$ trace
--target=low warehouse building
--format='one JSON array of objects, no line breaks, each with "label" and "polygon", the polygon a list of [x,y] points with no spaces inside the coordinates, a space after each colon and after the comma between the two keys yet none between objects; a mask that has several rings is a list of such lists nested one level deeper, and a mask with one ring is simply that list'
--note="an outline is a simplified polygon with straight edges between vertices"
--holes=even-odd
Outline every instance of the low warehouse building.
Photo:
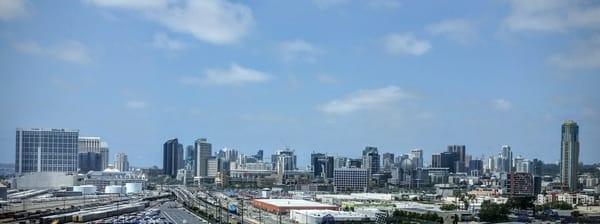
[{"label": "low warehouse building", "polygon": [[320,203],[311,201],[304,200],[286,199],[255,199],[252,201],[252,205],[257,208],[270,212],[275,213],[286,213],[292,210],[338,210],[338,206],[325,204]]},{"label": "low warehouse building", "polygon": [[376,217],[372,215],[367,214],[363,214],[355,212],[339,211],[312,210],[311,210],[290,210],[290,218],[296,222],[302,224],[309,224],[332,223],[375,223]]}]

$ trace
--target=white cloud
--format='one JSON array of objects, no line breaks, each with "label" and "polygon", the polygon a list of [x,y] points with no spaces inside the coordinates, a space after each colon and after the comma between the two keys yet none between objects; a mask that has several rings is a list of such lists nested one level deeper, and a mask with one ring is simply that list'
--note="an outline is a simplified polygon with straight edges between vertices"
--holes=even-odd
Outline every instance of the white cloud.
[{"label": "white cloud", "polygon": [[466,20],[455,19],[457,20],[446,20],[436,23],[428,25],[425,29],[431,34],[445,36],[452,40],[459,42],[464,44],[475,40],[477,35],[475,30],[473,24]]},{"label": "white cloud", "polygon": [[395,86],[382,87],[384,88],[375,89],[361,90],[354,92],[342,99],[333,100],[325,104],[318,107],[319,110],[327,114],[346,114],[362,110],[367,110],[384,108],[401,100],[406,99],[414,98],[414,95],[406,92]]},{"label": "white cloud", "polygon": [[36,55],[43,55],[48,56],[59,59],[64,61],[82,64],[88,63],[92,61],[91,57],[90,57],[86,46],[81,43],[77,41],[70,41],[59,44],[54,46],[46,47],[41,46],[36,42],[28,41],[30,42],[22,42],[14,43],[13,46],[16,50],[22,53]]},{"label": "white cloud", "polygon": [[154,39],[152,45],[157,48],[175,51],[184,49],[185,48],[185,44],[177,40],[171,38],[165,33],[159,33],[155,34]]},{"label": "white cloud", "polygon": [[312,44],[303,40],[297,39],[295,40],[285,41],[279,44],[278,48],[284,60],[305,59],[303,60],[312,61],[316,60],[315,57],[323,51]]},{"label": "white cloud", "polygon": [[[236,85],[236,86],[253,83],[259,83],[268,81],[270,79],[270,75],[253,69],[245,68],[234,63],[227,69],[207,69],[201,82],[204,84],[223,85]],[[192,79],[187,81],[193,81]]]},{"label": "white cloud", "polygon": [[384,39],[384,46],[387,52],[391,54],[406,55],[412,55],[419,56],[424,54],[429,51],[432,47],[428,41],[424,40],[420,40],[414,37],[414,35],[410,33],[394,33],[387,35]]},{"label": "white cloud", "polygon": [[528,30],[535,31],[566,31],[573,28],[592,29],[600,29],[600,7],[592,1],[572,0],[567,1],[561,0],[529,0],[525,1],[517,0],[510,0],[511,11],[504,23],[508,29],[515,31],[524,31]]},{"label": "white cloud", "polygon": [[138,100],[129,100],[131,101],[127,101],[125,106],[129,109],[143,109],[148,107],[149,106],[147,102]]},{"label": "white cloud", "polygon": [[24,0],[1,0],[0,3],[0,20],[8,20],[20,17],[28,14],[27,7],[27,2]]},{"label": "white cloud", "polygon": [[506,111],[511,109],[512,107],[512,103],[509,101],[505,99],[499,98],[500,99],[495,99],[491,101],[491,104],[494,109],[502,111]]},{"label": "white cloud", "polygon": [[562,69],[600,69],[600,36],[596,36],[596,37],[588,39],[579,43],[572,48],[569,52],[557,54],[553,55],[548,58],[547,62],[558,67]]},{"label": "white cloud", "polygon": [[80,42],[72,41],[56,47],[50,50],[51,54],[60,59],[65,61],[77,63],[87,63],[91,61],[87,48],[82,44]]},{"label": "white cloud", "polygon": [[100,7],[114,8],[130,10],[136,11],[142,14],[147,18],[160,24],[175,32],[190,34],[200,40],[215,44],[229,44],[237,42],[248,33],[249,29],[254,25],[254,17],[250,8],[240,3],[218,0],[207,0],[197,1],[185,0],[176,2],[168,0],[147,1],[143,0],[126,1],[108,0],[88,0],[88,2]]}]

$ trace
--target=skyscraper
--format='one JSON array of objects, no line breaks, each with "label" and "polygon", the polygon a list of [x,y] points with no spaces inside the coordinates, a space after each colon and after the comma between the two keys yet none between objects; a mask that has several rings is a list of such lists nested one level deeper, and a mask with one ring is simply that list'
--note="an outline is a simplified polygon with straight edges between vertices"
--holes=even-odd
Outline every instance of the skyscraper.
[{"label": "skyscraper", "polygon": [[367,146],[363,151],[362,156],[363,154],[363,160],[362,164],[363,168],[367,169],[369,178],[370,178],[372,174],[379,173],[380,169],[380,156],[379,156],[377,147]]},{"label": "skyscraper", "polygon": [[99,170],[103,170],[107,168],[108,168],[109,155],[109,151],[108,144],[99,137],[79,137],[78,140],[78,152],[81,153],[85,153],[90,152],[99,153],[101,156],[101,165]]},{"label": "skyscraper", "polygon": [[312,154],[311,155],[311,166],[315,177],[329,178],[333,178],[334,162],[334,157],[332,156],[328,156],[322,153],[314,153]]},{"label": "skyscraper", "polygon": [[117,170],[122,171],[129,171],[129,164],[127,155],[124,153],[117,153],[115,156],[115,158],[114,165]]},{"label": "skyscraper", "polygon": [[394,164],[394,154],[392,153],[384,153],[382,157],[383,169],[385,171],[390,171]]},{"label": "skyscraper", "polygon": [[454,173],[458,172],[456,169],[456,163],[459,159],[459,157],[457,153],[453,152],[445,152],[441,153],[441,167],[445,168],[449,168],[449,172]]},{"label": "skyscraper", "polygon": [[410,154],[410,158],[413,162],[415,164],[416,168],[422,168],[423,166],[423,150],[421,149],[412,149]]},{"label": "skyscraper", "polygon": [[252,156],[255,158],[259,161],[263,161],[263,155],[264,153],[262,149],[258,150],[256,154]]},{"label": "skyscraper", "polygon": [[442,167],[441,164],[441,154],[437,153],[436,154],[432,154],[432,156],[431,167],[438,168]]},{"label": "skyscraper", "polygon": [[293,150],[289,149],[290,148],[286,148],[282,150],[278,150],[274,156],[273,154],[272,160],[275,159],[275,168],[278,174],[282,174],[286,171],[292,170],[296,170],[297,168],[297,158]]},{"label": "skyscraper", "polygon": [[81,153],[82,152],[78,153],[78,162],[79,172],[82,173],[86,173],[90,171],[102,171],[102,163],[103,165],[102,157],[101,153],[95,152],[85,152]]},{"label": "skyscraper", "polygon": [[186,154],[185,161],[185,169],[189,171],[195,176],[197,171],[197,152],[193,145],[189,145],[186,147],[186,151],[185,156]]},{"label": "skyscraper", "polygon": [[500,172],[511,172],[513,165],[513,154],[511,150],[511,147],[507,145],[503,145],[499,156],[498,163],[496,164],[497,168]]},{"label": "skyscraper", "polygon": [[466,149],[465,145],[450,145],[446,148],[448,148],[448,152],[456,153],[458,158],[457,159],[453,164],[455,172],[464,172],[469,162],[465,162],[466,158]]},{"label": "skyscraper", "polygon": [[79,130],[57,129],[46,129],[38,128],[24,129],[18,128],[16,131],[16,143],[15,172],[18,174],[34,172],[76,172],[78,165],[78,140]]},{"label": "skyscraper", "polygon": [[168,140],[164,143],[163,148],[163,167],[165,175],[171,176],[171,177],[175,178],[179,169],[183,168],[183,146],[179,143],[177,138]]},{"label": "skyscraper", "polygon": [[197,152],[197,170],[196,174],[197,176],[201,176],[203,177],[208,175],[208,160],[212,155],[212,147],[211,143],[208,143],[206,138],[200,138],[195,141],[195,142],[194,146]]},{"label": "skyscraper", "polygon": [[579,160],[579,142],[578,127],[577,123],[571,120],[567,120],[562,124],[561,147],[561,165],[560,163],[561,172],[560,173],[562,185],[563,190],[573,191],[577,190],[577,171]]}]

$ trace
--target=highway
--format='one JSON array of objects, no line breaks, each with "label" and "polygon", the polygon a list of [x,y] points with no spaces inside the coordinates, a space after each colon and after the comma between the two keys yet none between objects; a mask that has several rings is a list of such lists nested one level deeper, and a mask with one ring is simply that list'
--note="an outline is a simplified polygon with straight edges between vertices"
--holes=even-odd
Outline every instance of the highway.
[{"label": "highway", "polygon": [[163,216],[171,221],[176,224],[199,223],[208,223],[207,221],[191,213],[183,208],[175,202],[167,202],[161,206],[161,213]]}]

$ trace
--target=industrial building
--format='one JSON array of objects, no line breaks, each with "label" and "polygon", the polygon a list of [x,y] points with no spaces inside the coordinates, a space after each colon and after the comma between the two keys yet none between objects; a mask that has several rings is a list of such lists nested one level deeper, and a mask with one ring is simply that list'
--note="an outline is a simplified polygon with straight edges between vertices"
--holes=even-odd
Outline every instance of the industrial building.
[{"label": "industrial building", "polygon": [[367,223],[374,222],[376,217],[370,214],[366,214],[354,212],[340,211],[316,210],[290,210],[290,219],[298,223],[303,224],[311,224],[330,223],[327,221],[332,221],[336,223],[343,223],[347,222],[358,223]]},{"label": "industrial building", "polygon": [[20,189],[59,189],[65,187],[71,187],[77,184],[78,179],[77,175],[71,173],[57,172],[34,172],[30,173],[24,173],[20,175],[15,178],[15,188]]},{"label": "industrial building", "polygon": [[254,207],[274,213],[287,213],[291,210],[338,210],[338,206],[319,203],[320,202],[306,201],[308,200],[285,199],[255,199],[251,201]]}]

